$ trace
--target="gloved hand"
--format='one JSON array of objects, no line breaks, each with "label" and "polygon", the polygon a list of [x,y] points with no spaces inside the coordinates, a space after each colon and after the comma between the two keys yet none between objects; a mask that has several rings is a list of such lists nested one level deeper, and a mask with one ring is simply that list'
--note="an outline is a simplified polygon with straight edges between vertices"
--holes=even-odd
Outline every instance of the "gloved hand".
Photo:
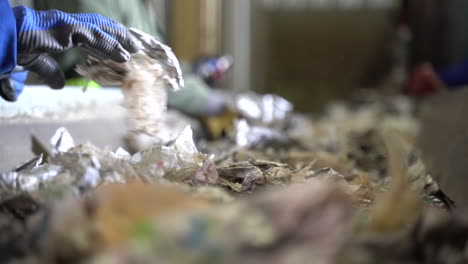
[{"label": "gloved hand", "polygon": [[19,71],[15,71],[9,75],[1,76],[0,77],[0,96],[4,99],[12,102],[16,101],[19,95],[23,91],[26,79],[27,79],[28,71],[21,70]]},{"label": "gloved hand", "polygon": [[73,47],[79,47],[88,51],[93,55],[101,59],[109,59],[119,62],[127,62],[130,58],[130,53],[138,52],[141,48],[141,42],[133,37],[126,28],[113,20],[97,14],[69,14],[58,10],[38,11],[22,6],[12,8],[16,18],[18,37],[18,51],[17,64],[24,67],[27,70],[37,73],[41,79],[51,87],[56,89],[63,88],[65,81],[64,76],[58,65],[52,58],[47,55],[47,52],[62,52]]}]

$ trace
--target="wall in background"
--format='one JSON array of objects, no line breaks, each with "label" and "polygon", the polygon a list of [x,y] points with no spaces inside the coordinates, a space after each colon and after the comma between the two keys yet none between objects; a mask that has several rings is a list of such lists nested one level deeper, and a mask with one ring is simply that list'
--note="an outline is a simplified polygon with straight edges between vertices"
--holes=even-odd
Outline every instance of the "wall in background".
[{"label": "wall in background", "polygon": [[[264,1],[255,1],[252,13],[252,28],[251,85],[252,89],[264,92],[280,94],[293,102],[298,110],[309,112],[320,111],[329,100],[344,98],[352,94],[355,89],[361,86],[366,73],[375,61],[384,60],[385,49],[394,26],[394,8],[385,5],[377,6],[378,0],[372,6],[370,1],[330,1],[336,4],[318,8],[309,4],[316,1],[295,1],[295,5],[289,3],[289,8],[282,8],[286,1]],[[305,4],[310,8],[298,8]]]}]

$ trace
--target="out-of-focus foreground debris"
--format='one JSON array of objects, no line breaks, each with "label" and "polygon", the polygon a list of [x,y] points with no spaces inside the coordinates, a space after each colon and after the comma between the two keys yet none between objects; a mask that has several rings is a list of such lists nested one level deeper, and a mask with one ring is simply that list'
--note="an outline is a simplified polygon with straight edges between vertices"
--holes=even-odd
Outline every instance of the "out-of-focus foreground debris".
[{"label": "out-of-focus foreground debris", "polygon": [[71,135],[62,127],[52,138],[50,156],[45,160],[41,155],[11,171],[2,174],[0,180],[0,227],[3,232],[0,247],[1,259],[15,263],[153,263],[157,261],[173,263],[238,263],[303,263],[312,260],[317,263],[373,263],[378,260],[387,263],[441,263],[449,259],[455,263],[467,261],[466,240],[468,233],[468,222],[463,214],[451,214],[448,210],[453,206],[426,170],[412,144],[418,132],[417,120],[412,119],[411,102],[402,97],[388,102],[363,102],[355,104],[333,104],[321,118],[314,119],[294,113],[290,104],[277,96],[240,95],[235,99],[240,117],[233,133],[223,140],[198,142],[206,155],[199,152],[189,126],[170,144],[155,144],[150,148],[132,155],[120,148],[114,152],[97,148],[89,144],[76,146]]},{"label": "out-of-focus foreground debris", "polygon": [[272,95],[243,94],[235,97],[231,107],[239,114],[234,130],[223,139],[215,141],[195,140],[189,125],[176,138],[167,142],[157,142],[145,149],[132,155],[121,148],[115,151],[100,149],[90,144],[77,145],[65,128],[60,128],[51,140],[51,150],[46,158],[42,155],[0,176],[0,263],[7,263],[468,263],[468,217],[460,212],[452,212],[453,204],[426,169],[413,143],[418,133],[418,123],[413,116],[412,102],[404,98],[362,100],[358,102],[332,104],[318,119],[294,113],[292,105],[282,98]]}]

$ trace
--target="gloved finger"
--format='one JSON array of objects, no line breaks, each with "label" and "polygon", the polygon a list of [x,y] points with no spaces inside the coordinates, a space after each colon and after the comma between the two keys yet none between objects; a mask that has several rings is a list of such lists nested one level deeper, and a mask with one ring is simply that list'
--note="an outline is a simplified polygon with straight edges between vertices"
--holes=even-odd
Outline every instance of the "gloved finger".
[{"label": "gloved finger", "polygon": [[0,80],[0,96],[4,99],[11,102],[17,101],[18,98],[24,89],[25,84],[24,83],[27,78],[28,72],[26,71],[22,71],[24,72],[16,72],[11,74],[10,78],[8,78]]},{"label": "gloved finger", "polygon": [[126,50],[130,53],[135,53],[139,51],[143,48],[143,44],[136,37],[131,34],[129,30],[122,25],[118,23],[113,24],[115,25],[99,25],[98,27],[105,32],[118,41],[119,44]]},{"label": "gloved finger", "polygon": [[126,35],[124,39],[120,42],[124,48],[130,52],[131,53],[135,53],[141,50],[143,47],[142,43],[136,38],[127,30],[126,31]]},{"label": "gloved finger", "polygon": [[110,59],[116,62],[120,63],[128,61],[130,58],[130,54],[124,49],[119,45],[118,49],[119,50],[114,52],[108,53],[104,53],[106,52],[102,50],[112,50],[112,48],[110,48],[106,49],[101,46],[99,48],[95,46],[92,46],[88,44],[84,44],[80,46],[80,48],[85,50],[90,53],[93,57],[103,60]]},{"label": "gloved finger", "polygon": [[131,53],[135,53],[142,49],[143,47],[140,41],[132,35],[126,27],[112,19],[106,17],[99,14],[70,14],[74,19],[84,24],[95,25],[113,38],[117,40],[122,47],[126,50]]},{"label": "gloved finger", "polygon": [[84,49],[91,53],[95,56],[101,59],[109,59],[113,60],[117,62],[127,62],[130,58],[130,53],[122,47],[122,45],[113,37],[101,29],[97,26],[93,24],[90,24],[85,26],[77,26],[73,35],[75,41],[79,47]]},{"label": "gloved finger", "polygon": [[42,81],[52,88],[55,89],[60,89],[64,87],[65,83],[65,78],[63,73],[60,69],[56,61],[50,57],[46,54],[39,54],[38,56],[26,64],[22,65],[25,69],[36,73]]}]

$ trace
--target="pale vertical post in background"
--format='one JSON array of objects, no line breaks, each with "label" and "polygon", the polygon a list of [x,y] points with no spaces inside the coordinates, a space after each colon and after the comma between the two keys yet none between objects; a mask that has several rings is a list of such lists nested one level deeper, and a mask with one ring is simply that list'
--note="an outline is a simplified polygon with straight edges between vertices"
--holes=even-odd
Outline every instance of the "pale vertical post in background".
[{"label": "pale vertical post in background", "polygon": [[148,0],[147,3],[149,8],[150,8],[154,11],[149,14],[154,17],[152,17],[152,21],[157,21],[158,31],[163,34],[164,41],[168,41],[169,37],[168,38],[169,31],[168,33],[169,28],[168,27],[170,23],[169,24],[168,18],[170,17],[169,10],[169,1],[171,0]]},{"label": "pale vertical post in background", "polygon": [[223,2],[218,0],[201,0],[201,13],[200,17],[201,21],[200,36],[200,52],[204,55],[213,55],[218,54],[221,50],[222,38],[222,6]]},{"label": "pale vertical post in background", "polygon": [[235,91],[245,91],[250,90],[251,59],[251,22],[252,0],[225,0],[224,15],[225,15],[224,40],[226,52],[233,56],[234,60],[231,82],[228,86]]}]

